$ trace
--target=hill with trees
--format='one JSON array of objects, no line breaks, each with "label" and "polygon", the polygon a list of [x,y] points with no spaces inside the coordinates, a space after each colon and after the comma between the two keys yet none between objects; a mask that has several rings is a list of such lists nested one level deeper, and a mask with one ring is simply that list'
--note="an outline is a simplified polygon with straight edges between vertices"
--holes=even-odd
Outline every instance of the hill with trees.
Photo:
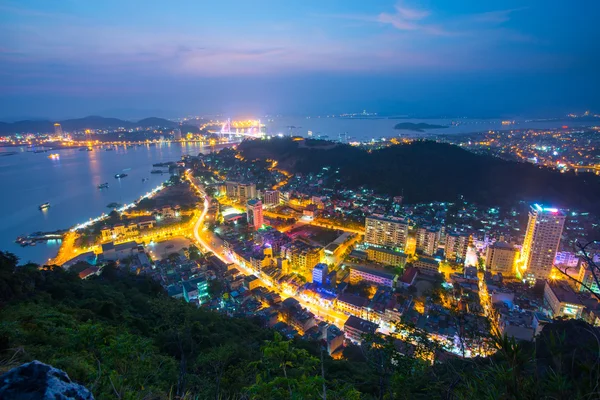
[{"label": "hill with trees", "polygon": [[[36,359],[62,369],[75,381],[86,386],[97,399],[325,399],[333,400],[376,399],[600,399],[600,335],[597,329],[580,321],[558,321],[546,326],[535,343],[516,343],[505,338],[491,338],[498,351],[493,357],[467,360],[452,357],[432,363],[404,355],[407,347],[388,337],[379,336],[367,337],[364,347],[347,346],[344,353],[345,360],[333,360],[320,351],[320,344],[301,340],[288,340],[248,319],[228,318],[168,297],[158,284],[144,277],[127,274],[108,264],[100,275],[82,281],[77,274],[57,267],[17,266],[17,259],[9,253],[0,252],[0,374],[22,363]],[[413,355],[435,347],[431,340],[416,328],[405,326],[416,344]]]},{"label": "hill with trees", "polygon": [[58,121],[42,120],[27,120],[10,123],[0,122],[0,134],[25,133],[50,133],[54,132],[54,123],[57,122],[61,124],[63,130],[67,131],[91,129],[111,129],[124,128],[128,129],[138,127],[147,128],[156,126],[166,128],[174,128],[179,124],[166,119],[153,117],[143,119],[136,122],[128,121],[115,118],[109,118],[97,116],[88,116],[88,117]]},{"label": "hill with trees", "polygon": [[551,204],[560,207],[572,207],[600,213],[600,177],[590,174],[561,173],[555,170],[530,164],[507,161],[491,156],[474,154],[457,146],[429,141],[415,141],[411,143],[390,146],[379,150],[367,151],[357,147],[316,140],[295,141],[289,138],[267,140],[246,140],[238,148],[247,159],[266,158],[277,160],[282,168],[292,172],[309,173],[320,172],[325,166],[340,171],[336,176],[345,187],[357,188],[363,185],[381,193],[395,196],[403,194],[406,202],[413,203],[439,201],[456,201],[459,196],[476,203],[493,206],[511,204],[521,200]]}]

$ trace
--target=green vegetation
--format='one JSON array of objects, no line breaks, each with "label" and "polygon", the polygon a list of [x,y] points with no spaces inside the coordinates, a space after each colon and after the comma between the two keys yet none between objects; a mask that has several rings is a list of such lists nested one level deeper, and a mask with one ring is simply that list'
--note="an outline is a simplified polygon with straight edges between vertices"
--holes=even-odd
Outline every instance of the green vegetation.
[{"label": "green vegetation", "polygon": [[590,174],[563,173],[547,168],[543,168],[530,164],[505,161],[495,157],[471,153],[457,146],[429,141],[415,141],[409,144],[396,145],[369,152],[357,147],[339,144],[326,150],[309,148],[287,138],[259,141],[245,141],[237,148],[246,159],[265,158],[277,160],[282,168],[291,172],[310,173],[321,173],[326,166],[333,171],[340,170],[323,183],[323,187],[332,188],[347,187],[355,190],[364,186],[383,194],[396,196],[403,192],[405,203],[424,203],[436,201],[456,202],[463,195],[465,200],[479,204],[492,206],[513,205],[520,201],[527,201],[554,204],[600,213],[600,177]]},{"label": "green vegetation", "polygon": [[596,329],[580,321],[556,322],[546,327],[535,344],[514,342],[504,338],[493,339],[498,352],[491,358],[471,360],[452,358],[429,363],[402,354],[433,354],[437,345],[422,330],[406,324],[401,327],[415,346],[411,346],[377,335],[367,338],[367,346],[348,346],[343,353],[348,360],[331,360],[316,343],[297,340],[291,341],[258,326],[253,320],[228,318],[167,297],[160,286],[144,277],[124,274],[111,265],[105,267],[101,276],[81,281],[75,273],[52,267],[41,269],[35,265],[17,266],[17,259],[10,253],[0,254],[0,372],[26,361],[37,359],[65,370],[72,379],[87,386],[98,399],[159,399],[166,398],[207,399],[324,399],[385,399],[591,399],[600,397],[599,333]]}]

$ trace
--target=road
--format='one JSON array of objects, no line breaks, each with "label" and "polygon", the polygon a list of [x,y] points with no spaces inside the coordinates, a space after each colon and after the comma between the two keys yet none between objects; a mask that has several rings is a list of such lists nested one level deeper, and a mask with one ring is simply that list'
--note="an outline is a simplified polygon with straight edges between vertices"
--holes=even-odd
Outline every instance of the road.
[{"label": "road", "polygon": [[311,311],[318,319],[333,323],[338,327],[342,328],[348,316],[334,309],[322,306],[300,296],[295,296],[291,293],[285,291],[262,277],[259,271],[255,271],[251,269],[234,262],[224,254],[222,240],[208,230],[204,230],[204,220],[208,211],[209,203],[209,199],[205,192],[192,181],[191,181],[198,193],[204,197],[203,209],[194,227],[194,237],[199,244],[206,250],[211,252],[222,261],[227,264],[234,263],[239,270],[249,275],[253,275],[260,279],[264,286],[278,293],[282,299],[293,297],[300,302],[301,305]]}]

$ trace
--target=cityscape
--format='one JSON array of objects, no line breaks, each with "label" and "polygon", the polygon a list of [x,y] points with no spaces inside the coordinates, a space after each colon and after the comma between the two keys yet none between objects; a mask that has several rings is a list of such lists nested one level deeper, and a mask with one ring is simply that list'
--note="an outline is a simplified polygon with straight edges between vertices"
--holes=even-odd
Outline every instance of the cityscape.
[{"label": "cityscape", "polygon": [[[14,78],[0,80],[7,94],[0,94],[0,181],[5,189],[0,204],[0,399],[368,399],[600,399],[600,103],[584,89],[598,89],[600,80],[582,64],[600,31],[572,22],[599,10],[595,4],[584,10],[528,2],[501,10],[469,5],[426,5],[405,1],[381,5],[333,2],[324,6],[260,4],[254,9],[237,1],[231,11],[220,5],[142,5],[133,0],[101,10],[91,5],[3,4],[2,28],[15,37],[0,40],[0,62]],[[545,21],[563,15],[566,25],[550,32]],[[44,39],[34,27],[54,29],[55,37]],[[162,34],[147,32],[149,24],[165,26]],[[191,13],[203,14],[201,27],[192,24]],[[112,27],[123,30],[122,42],[111,33]]]}]

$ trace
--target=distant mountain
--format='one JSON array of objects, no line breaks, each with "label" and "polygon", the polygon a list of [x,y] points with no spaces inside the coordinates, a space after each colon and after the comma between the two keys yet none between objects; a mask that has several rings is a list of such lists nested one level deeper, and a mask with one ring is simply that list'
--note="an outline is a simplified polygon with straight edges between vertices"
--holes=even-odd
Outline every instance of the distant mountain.
[{"label": "distant mountain", "polygon": [[[152,117],[143,119],[137,122],[128,121],[115,118],[109,118],[98,116],[88,116],[88,117],[58,121],[61,125],[64,131],[68,131],[88,129],[111,129],[124,128],[128,129],[138,127],[142,127],[146,128],[155,126],[159,127],[172,128],[178,125],[176,122],[160,118]],[[0,122],[0,134],[25,133],[50,133],[54,131],[54,123],[57,121],[43,120],[25,120],[12,123],[6,123]]]},{"label": "distant mountain", "polygon": [[147,127],[158,126],[172,128],[178,126],[178,123],[176,122],[161,118],[154,117],[150,117],[138,121],[135,126]]},{"label": "distant mountain", "polygon": [[360,148],[331,142],[312,140],[294,141],[288,138],[279,139],[244,141],[238,148],[246,159],[276,159],[282,168],[293,172],[308,173],[317,173],[329,166],[330,171],[340,170],[333,182],[324,182],[332,188],[338,178],[345,187],[357,188],[363,185],[384,194],[397,195],[403,193],[406,201],[412,203],[439,201],[456,201],[461,194],[467,200],[490,206],[513,204],[520,200],[550,204],[557,207],[571,207],[600,213],[600,177],[593,174],[562,173],[548,168],[541,168],[532,164],[507,161],[491,156],[474,154],[457,146],[429,141],[417,141],[410,144],[398,145],[368,152]]}]

